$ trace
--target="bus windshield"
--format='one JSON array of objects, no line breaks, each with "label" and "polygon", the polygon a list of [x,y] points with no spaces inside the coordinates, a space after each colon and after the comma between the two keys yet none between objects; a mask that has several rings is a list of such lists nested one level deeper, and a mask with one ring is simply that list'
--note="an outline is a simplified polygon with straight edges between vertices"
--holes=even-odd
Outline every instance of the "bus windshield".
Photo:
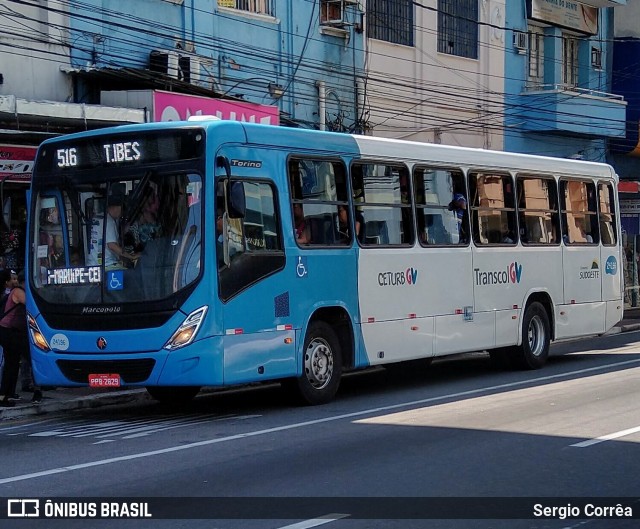
[{"label": "bus windshield", "polygon": [[31,238],[33,242],[32,283],[34,292],[48,302],[56,304],[107,304],[129,302],[147,302],[166,298],[194,282],[200,274],[202,255],[202,180],[200,175],[187,172],[159,172],[140,169],[140,173],[128,173],[126,178],[108,181],[103,178],[92,179],[85,174],[75,179],[73,173],[56,178],[49,178],[34,190],[32,201],[34,205]]}]

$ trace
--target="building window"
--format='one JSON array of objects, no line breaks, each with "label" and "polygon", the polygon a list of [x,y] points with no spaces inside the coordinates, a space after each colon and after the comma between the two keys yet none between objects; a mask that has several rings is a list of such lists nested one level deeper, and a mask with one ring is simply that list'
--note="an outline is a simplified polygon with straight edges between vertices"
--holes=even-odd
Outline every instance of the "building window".
[{"label": "building window", "polygon": [[438,52],[474,59],[478,59],[478,0],[438,0]]},{"label": "building window", "polygon": [[272,15],[271,0],[218,0],[218,6],[236,9],[249,12],[268,15]]},{"label": "building window", "polygon": [[543,68],[544,62],[544,33],[543,28],[535,26],[531,26],[528,35],[528,82],[533,85],[540,85],[544,84],[544,72]]},{"label": "building window", "polygon": [[562,75],[562,83],[567,87],[574,87],[578,85],[578,54],[579,40],[571,35],[563,34],[562,40],[563,52]]},{"label": "building window", "polygon": [[370,38],[408,46],[414,46],[414,11],[413,2],[409,0],[369,0],[367,7],[367,31]]}]

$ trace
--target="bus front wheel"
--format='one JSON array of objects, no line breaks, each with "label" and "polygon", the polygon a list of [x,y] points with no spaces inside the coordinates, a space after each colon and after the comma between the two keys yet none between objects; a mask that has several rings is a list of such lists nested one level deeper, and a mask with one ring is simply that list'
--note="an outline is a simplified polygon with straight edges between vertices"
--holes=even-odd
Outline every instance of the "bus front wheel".
[{"label": "bus front wheel", "polygon": [[147,392],[150,394],[152,398],[162,403],[171,404],[184,404],[192,400],[200,390],[200,387],[184,386],[165,387],[163,386],[156,386],[152,387],[147,387]]},{"label": "bus front wheel", "polygon": [[295,388],[303,403],[313,405],[324,404],[333,399],[338,389],[342,372],[342,360],[339,340],[331,327],[323,321],[315,321],[310,324],[305,338],[303,354],[303,374],[295,380]]},{"label": "bus front wheel", "polygon": [[519,367],[526,369],[537,369],[542,367],[548,359],[551,333],[548,315],[542,304],[538,302],[533,302],[526,308],[524,318],[522,324],[522,344],[512,349],[512,358]]}]

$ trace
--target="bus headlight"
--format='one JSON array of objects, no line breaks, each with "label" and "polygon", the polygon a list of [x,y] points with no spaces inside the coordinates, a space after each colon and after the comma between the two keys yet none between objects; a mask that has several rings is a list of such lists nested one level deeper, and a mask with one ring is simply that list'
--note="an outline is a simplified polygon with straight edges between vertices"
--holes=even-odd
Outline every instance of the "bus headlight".
[{"label": "bus headlight", "polygon": [[193,341],[203,321],[208,309],[206,305],[190,313],[177,330],[173,334],[164,346],[164,349],[173,350],[180,348],[187,345]]},{"label": "bus headlight", "polygon": [[27,312],[27,322],[29,331],[33,344],[42,351],[47,352],[51,350],[49,345],[46,339],[40,330],[36,322],[35,318]]}]

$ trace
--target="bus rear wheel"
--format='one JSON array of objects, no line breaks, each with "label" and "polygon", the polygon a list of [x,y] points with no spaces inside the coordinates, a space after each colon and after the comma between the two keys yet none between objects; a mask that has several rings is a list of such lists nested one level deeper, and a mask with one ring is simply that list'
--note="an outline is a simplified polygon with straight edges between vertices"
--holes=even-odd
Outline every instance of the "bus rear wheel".
[{"label": "bus rear wheel", "polygon": [[315,321],[310,324],[305,339],[303,353],[303,374],[295,380],[295,388],[303,403],[311,405],[323,404],[332,400],[338,389],[342,372],[342,358],[339,340],[331,327],[323,321]]},{"label": "bus rear wheel", "polygon": [[518,367],[526,369],[537,369],[542,367],[548,359],[551,333],[548,314],[540,302],[533,302],[526,308],[524,318],[522,324],[522,341],[521,345],[512,349],[512,359]]},{"label": "bus rear wheel", "polygon": [[190,386],[155,386],[146,388],[147,392],[156,400],[162,403],[171,404],[184,404],[192,400],[200,390],[200,387]]}]

